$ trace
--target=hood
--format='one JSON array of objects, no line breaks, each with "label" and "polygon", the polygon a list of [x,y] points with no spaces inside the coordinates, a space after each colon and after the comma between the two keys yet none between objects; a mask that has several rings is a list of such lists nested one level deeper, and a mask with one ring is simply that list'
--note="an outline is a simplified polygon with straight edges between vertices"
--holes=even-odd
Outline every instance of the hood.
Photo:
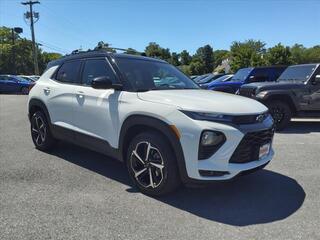
[{"label": "hood", "polygon": [[200,112],[217,113],[233,115],[244,115],[261,113],[267,111],[266,107],[257,101],[248,98],[226,93],[204,90],[192,89],[194,90],[158,90],[145,92],[141,92],[137,93],[139,98],[144,101],[146,101],[164,104],[175,106],[183,110],[186,110]]},{"label": "hood", "polygon": [[256,89],[257,92],[259,92],[267,90],[284,90],[304,88],[305,86],[306,85],[302,82],[261,82],[257,83],[254,83],[243,85],[242,88],[247,88]]}]

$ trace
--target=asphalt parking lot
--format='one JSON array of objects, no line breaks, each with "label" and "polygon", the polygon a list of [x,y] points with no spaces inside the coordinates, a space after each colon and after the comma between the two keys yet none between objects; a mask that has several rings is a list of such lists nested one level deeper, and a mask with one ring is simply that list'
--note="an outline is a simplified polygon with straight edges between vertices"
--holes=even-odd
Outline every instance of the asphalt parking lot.
[{"label": "asphalt parking lot", "polygon": [[285,132],[276,134],[274,141],[275,157],[265,170],[239,178],[235,181],[224,183],[217,183],[205,188],[183,188],[172,195],[157,199],[146,196],[136,191],[131,185],[125,169],[122,164],[97,153],[61,142],[55,150],[50,153],[40,152],[34,148],[29,132],[29,123],[27,117],[27,96],[0,95],[0,239],[215,239],[320,239],[319,227],[320,223],[320,121],[294,122]]}]

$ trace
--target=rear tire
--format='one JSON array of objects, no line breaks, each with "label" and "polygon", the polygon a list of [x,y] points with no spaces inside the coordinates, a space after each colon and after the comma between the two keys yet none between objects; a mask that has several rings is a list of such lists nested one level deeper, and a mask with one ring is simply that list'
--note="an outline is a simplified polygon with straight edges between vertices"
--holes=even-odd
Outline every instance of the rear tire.
[{"label": "rear tire", "polygon": [[54,145],[56,142],[51,133],[48,122],[45,116],[41,111],[37,111],[32,115],[31,120],[31,133],[32,139],[36,148],[42,151],[47,151],[51,149]]},{"label": "rear tire", "polygon": [[268,102],[267,105],[272,116],[274,120],[276,130],[280,131],[287,127],[290,121],[292,116],[292,112],[288,104],[284,102],[278,101],[270,101],[272,102]]},{"label": "rear tire", "polygon": [[181,182],[176,161],[175,156],[167,140],[158,132],[148,132],[142,133],[133,138],[129,145],[126,161],[129,174],[133,182],[142,193],[153,196],[159,196],[167,194],[177,189]]}]

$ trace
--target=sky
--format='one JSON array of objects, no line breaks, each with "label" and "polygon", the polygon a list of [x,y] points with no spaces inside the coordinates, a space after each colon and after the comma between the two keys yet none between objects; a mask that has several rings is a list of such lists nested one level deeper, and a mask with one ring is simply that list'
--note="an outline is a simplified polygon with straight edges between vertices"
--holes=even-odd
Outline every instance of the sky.
[{"label": "sky", "polygon": [[[200,47],[206,44],[210,44],[214,50],[221,49],[229,49],[232,41],[243,41],[249,39],[261,40],[270,47],[280,42],[285,45],[291,46],[296,43],[309,47],[320,44],[320,0],[211,0],[184,0],[102,0],[40,0],[40,4],[34,6],[35,11],[40,12],[40,19],[35,25],[36,41],[43,44],[42,48],[47,51],[65,54],[81,47],[85,49],[92,48],[100,41],[110,43],[113,47],[126,48],[130,47],[142,52],[149,42],[156,42],[162,47],[168,48],[173,52],[180,52],[185,49],[192,54]],[[31,39],[30,29],[23,18],[23,14],[28,8],[16,0],[0,0],[0,26],[15,27],[22,27],[24,32],[21,36]]]}]

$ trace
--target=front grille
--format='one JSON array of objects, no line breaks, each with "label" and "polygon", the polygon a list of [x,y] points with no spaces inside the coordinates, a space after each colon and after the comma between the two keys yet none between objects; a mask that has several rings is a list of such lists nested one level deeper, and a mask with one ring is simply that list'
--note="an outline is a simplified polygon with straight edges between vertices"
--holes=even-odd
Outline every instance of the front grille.
[{"label": "front grille", "polygon": [[259,151],[261,146],[267,143],[271,143],[274,133],[274,129],[270,129],[266,130],[247,133],[240,142],[240,143],[234,152],[229,162],[232,163],[245,163],[253,161],[259,160]]},{"label": "front grille", "polygon": [[255,96],[255,89],[253,88],[248,88],[242,87],[241,89],[240,87],[239,93],[241,96],[245,96],[251,98]]}]

